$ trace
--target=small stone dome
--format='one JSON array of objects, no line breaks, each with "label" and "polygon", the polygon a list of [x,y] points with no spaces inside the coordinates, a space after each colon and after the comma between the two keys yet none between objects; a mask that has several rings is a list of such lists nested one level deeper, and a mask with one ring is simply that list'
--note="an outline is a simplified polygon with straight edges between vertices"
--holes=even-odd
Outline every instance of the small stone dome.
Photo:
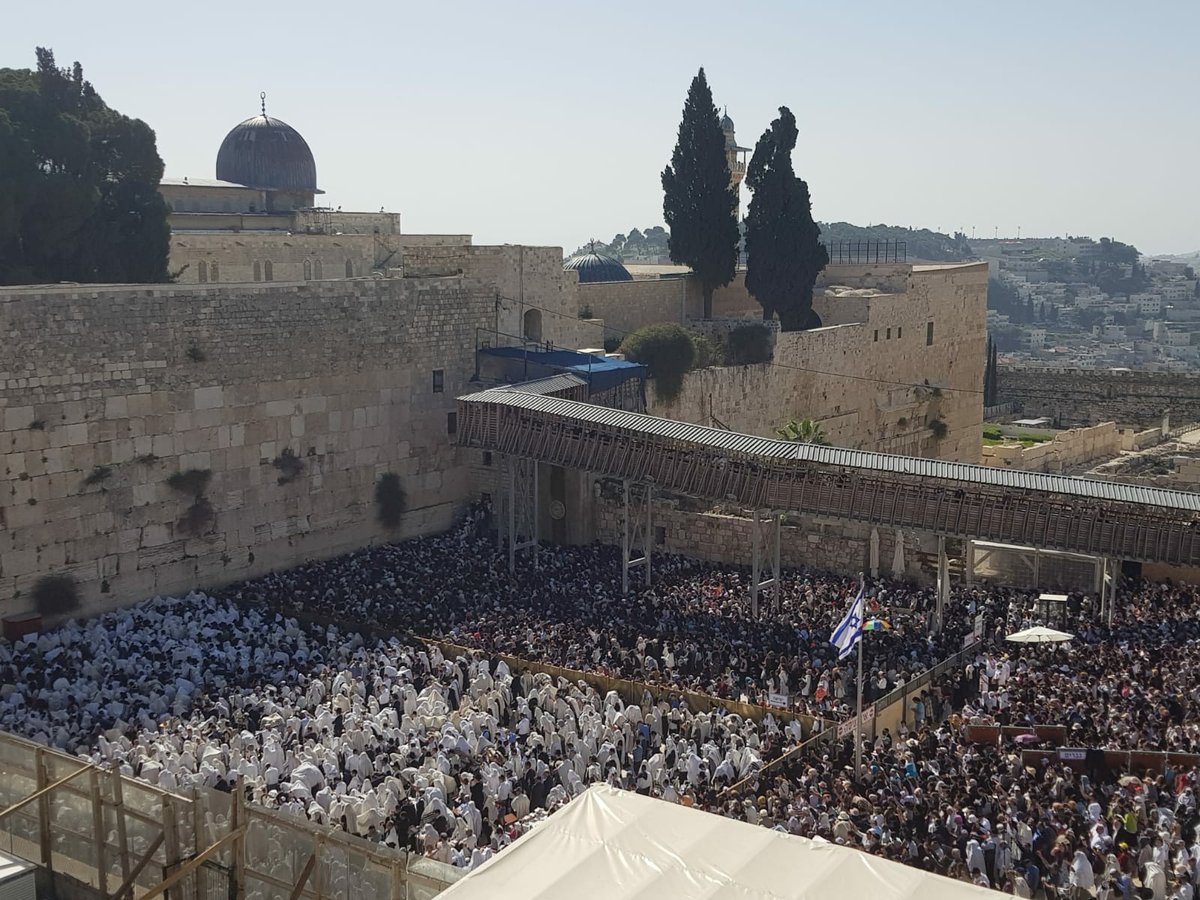
[{"label": "small stone dome", "polygon": [[216,177],[220,180],[262,189],[317,192],[315,163],[311,150],[303,137],[293,127],[278,119],[268,116],[264,113],[237,124],[225,138],[219,150],[216,165]]},{"label": "small stone dome", "polygon": [[564,263],[563,269],[577,271],[579,283],[599,282],[632,281],[633,277],[619,260],[609,256],[592,251],[573,256]]},{"label": "small stone dome", "polygon": [[733,132],[735,129],[733,120],[726,114],[721,118],[720,126],[723,132]]}]

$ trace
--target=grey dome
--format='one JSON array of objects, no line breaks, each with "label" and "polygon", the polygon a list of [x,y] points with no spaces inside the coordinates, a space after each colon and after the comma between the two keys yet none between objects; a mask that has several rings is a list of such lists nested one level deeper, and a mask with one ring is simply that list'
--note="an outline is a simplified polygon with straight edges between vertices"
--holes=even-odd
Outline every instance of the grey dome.
[{"label": "grey dome", "polygon": [[722,131],[731,132],[735,130],[733,121],[726,113],[722,118],[720,124]]},{"label": "grey dome", "polygon": [[625,281],[632,281],[633,277],[621,263],[613,257],[593,252],[579,254],[567,260],[564,264],[564,270],[575,270],[578,274],[579,283]]},{"label": "grey dome", "polygon": [[309,146],[299,132],[283,121],[263,114],[246,120],[236,126],[225,138],[218,153],[215,176],[220,180],[262,189],[287,190],[317,192],[315,162]]}]

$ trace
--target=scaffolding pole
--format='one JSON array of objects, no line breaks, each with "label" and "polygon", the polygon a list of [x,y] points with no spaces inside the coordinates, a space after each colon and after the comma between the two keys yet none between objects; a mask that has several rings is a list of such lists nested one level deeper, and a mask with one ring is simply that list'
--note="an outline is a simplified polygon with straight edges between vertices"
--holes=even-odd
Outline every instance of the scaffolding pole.
[{"label": "scaffolding pole", "polygon": [[507,482],[507,523],[506,534],[510,572],[515,572],[517,553],[524,550],[530,550],[535,568],[537,564],[538,534],[538,464],[535,459],[511,456],[506,456]]},{"label": "scaffolding pole", "polygon": [[[630,571],[637,566],[644,566],[645,586],[651,583],[653,530],[652,523],[653,499],[653,484],[642,484],[639,498],[634,496],[635,484],[629,479],[623,479],[622,593],[627,594],[630,588]],[[642,555],[633,557],[636,549]]]},{"label": "scaffolding pole", "polygon": [[946,551],[946,541],[945,536],[939,534],[938,539],[937,584],[936,606],[935,617],[932,631],[939,634],[943,626],[946,606],[949,599],[950,587],[949,567]]},{"label": "scaffolding pole", "polygon": [[[751,611],[754,618],[759,616],[759,594],[768,588],[772,590],[771,599],[772,608],[780,609],[780,557],[781,517],[777,512],[754,509],[752,516],[752,539],[753,553],[751,591]],[[764,554],[769,543],[769,548],[771,576],[763,580]]]}]

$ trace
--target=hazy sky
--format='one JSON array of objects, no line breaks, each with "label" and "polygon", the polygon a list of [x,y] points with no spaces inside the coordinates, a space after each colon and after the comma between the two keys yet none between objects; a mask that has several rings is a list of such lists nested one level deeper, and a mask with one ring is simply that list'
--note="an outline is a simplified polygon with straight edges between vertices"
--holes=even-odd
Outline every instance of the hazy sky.
[{"label": "hazy sky", "polygon": [[1007,234],[1109,234],[1153,253],[1200,249],[1200,53],[1200,4],[1197,0],[942,2],[644,2],[640,3],[428,2],[145,2],[63,0],[50,6],[13,1],[4,5],[0,66],[31,67],[37,44],[53,48],[61,65],[77,60],[109,104],[152,125],[169,176],[213,177],[216,151],[229,128],[258,111],[258,92],[268,92],[268,112],[296,126],[312,146],[326,202],[349,209],[400,211],[405,232],[472,233],[478,242],[565,245],[662,223],[660,173],[671,152],[687,87],[698,66],[705,66],[718,105],[727,105],[741,144],[751,147],[781,104],[791,107],[801,127],[795,167],[810,184],[816,218]]}]

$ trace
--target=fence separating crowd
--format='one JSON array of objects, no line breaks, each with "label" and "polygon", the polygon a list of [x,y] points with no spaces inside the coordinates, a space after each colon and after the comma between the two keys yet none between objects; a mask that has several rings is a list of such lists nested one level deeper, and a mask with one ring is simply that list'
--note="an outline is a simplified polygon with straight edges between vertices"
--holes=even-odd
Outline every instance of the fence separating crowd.
[{"label": "fence separating crowd", "polygon": [[243,897],[270,900],[319,900],[324,897],[430,900],[461,877],[463,870],[420,856],[362,840],[331,826],[318,826],[303,818],[241,802],[238,795],[201,787],[171,791],[0,731],[0,850],[41,866],[47,895],[79,895],[64,878],[83,886],[101,900],[162,896],[184,900]]}]

